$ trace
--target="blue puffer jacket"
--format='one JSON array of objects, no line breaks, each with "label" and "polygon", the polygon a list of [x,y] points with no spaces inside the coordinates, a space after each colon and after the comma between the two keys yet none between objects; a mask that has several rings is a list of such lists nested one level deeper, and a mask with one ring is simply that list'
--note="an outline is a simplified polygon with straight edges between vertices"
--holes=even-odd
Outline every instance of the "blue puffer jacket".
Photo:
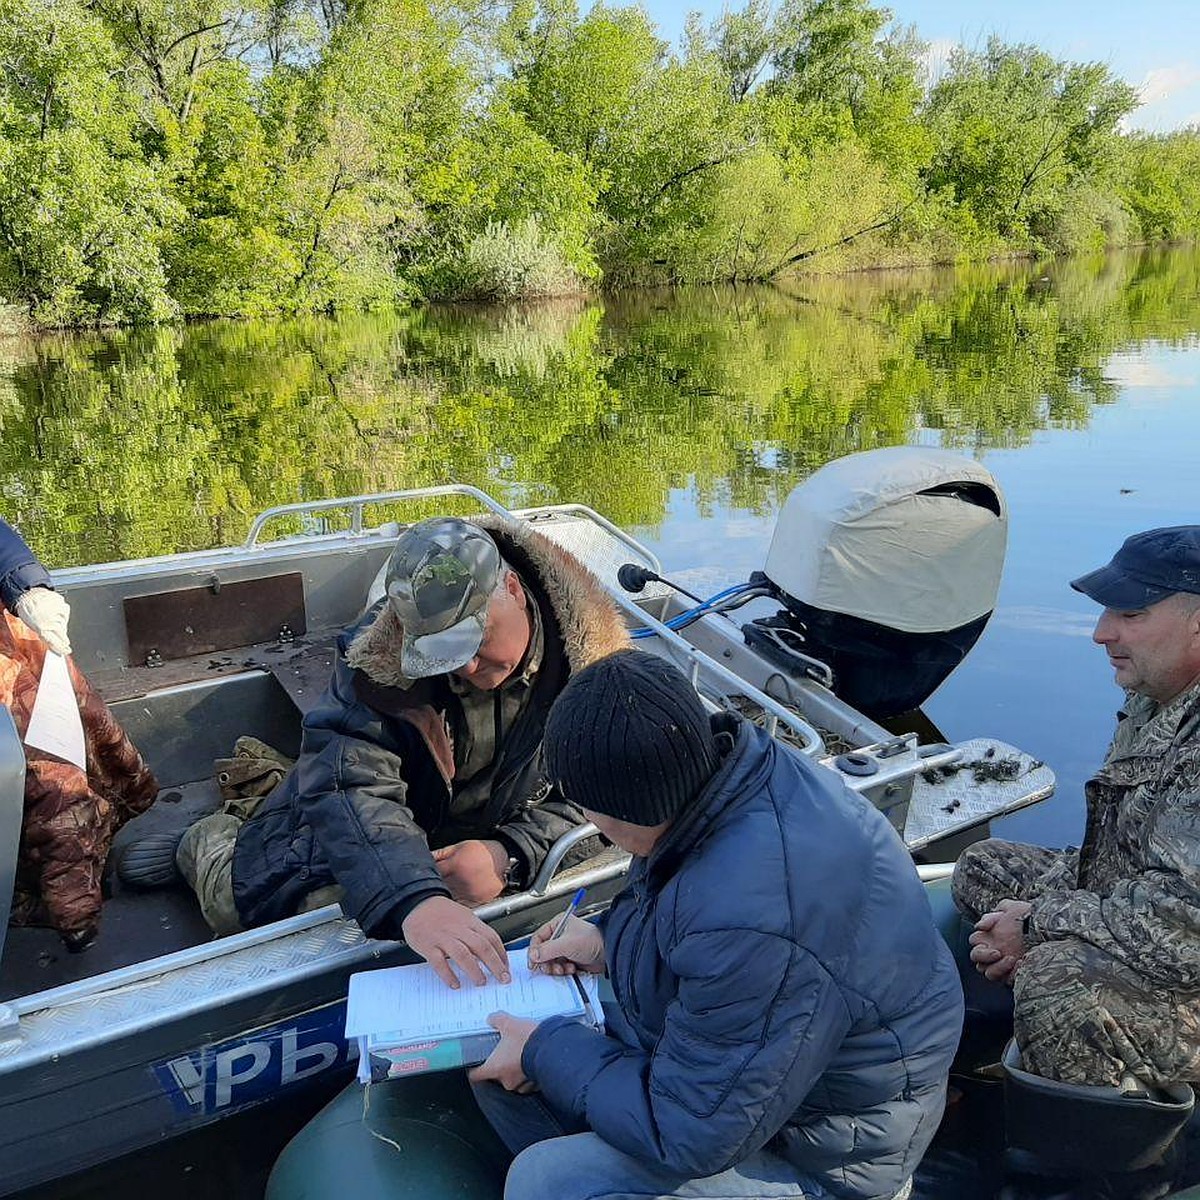
[{"label": "blue puffer jacket", "polygon": [[563,1018],[542,1023],[527,1043],[522,1065],[555,1107],[573,1113],[619,1150],[695,1178],[717,1173],[766,1146],[838,1196],[857,1198],[891,1197],[912,1172],[936,1130],[944,1105],[947,1074],[961,1031],[963,1003],[955,966],[933,923],[924,889],[899,838],[872,805],[846,790],[834,774],[790,751],[744,720],[716,717],[716,728],[733,734],[733,747],[695,806],[671,828],[649,859],[636,859],[626,888],[613,902],[605,928],[607,963],[616,998],[638,1036],[631,1047]]},{"label": "blue puffer jacket", "polygon": [[0,602],[10,611],[14,611],[17,601],[31,588],[37,586],[53,588],[48,573],[18,532],[4,520],[0,518]]}]

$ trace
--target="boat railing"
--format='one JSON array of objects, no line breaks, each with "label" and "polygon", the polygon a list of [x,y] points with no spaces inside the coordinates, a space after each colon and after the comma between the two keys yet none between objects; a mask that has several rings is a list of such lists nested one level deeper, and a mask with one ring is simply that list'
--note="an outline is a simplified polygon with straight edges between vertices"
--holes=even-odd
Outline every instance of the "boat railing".
[{"label": "boat railing", "polygon": [[258,547],[260,533],[271,522],[290,517],[308,518],[315,513],[341,509],[350,509],[350,534],[364,534],[367,530],[363,523],[364,511],[368,505],[451,496],[459,496],[475,500],[482,506],[499,515],[512,516],[511,512],[488,494],[470,485],[453,483],[419,488],[310,501],[304,501],[271,507],[261,512],[253,521],[242,548],[250,551]]},{"label": "boat railing", "polygon": [[[516,520],[551,517],[586,521],[625,547],[629,552],[656,571],[661,567],[655,555],[630,535],[590,507],[578,503],[511,510],[480,489],[470,485],[453,483],[442,485],[287,504],[267,509],[254,518],[242,550],[259,549],[262,530],[272,521],[284,518],[309,517],[316,513],[347,508],[350,512],[349,536],[366,536],[370,531],[363,523],[364,510],[371,505],[455,496],[473,500],[492,513]],[[762,708],[766,730],[774,737],[781,723],[791,731],[801,752],[818,758],[825,751],[822,737],[813,725],[702,651],[641,606],[612,581],[604,580],[611,597],[633,623],[654,629],[659,648],[690,678],[697,691],[712,700],[722,692],[746,696]]]}]

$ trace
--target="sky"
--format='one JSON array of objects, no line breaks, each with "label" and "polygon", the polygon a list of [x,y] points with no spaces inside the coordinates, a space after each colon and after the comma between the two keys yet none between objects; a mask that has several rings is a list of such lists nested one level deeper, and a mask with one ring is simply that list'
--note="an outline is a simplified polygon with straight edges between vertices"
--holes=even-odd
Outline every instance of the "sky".
[{"label": "sky", "polygon": [[[920,36],[929,43],[932,62],[944,61],[955,43],[978,47],[993,32],[1009,42],[1033,42],[1058,57],[1078,61],[1101,61],[1138,89],[1143,102],[1127,123],[1134,128],[1163,131],[1200,123],[1200,3],[1196,0],[1011,0],[986,5],[972,0],[893,0],[888,6],[899,23],[915,25]],[[724,0],[641,0],[664,36],[673,42],[679,37],[687,11],[695,10],[712,20],[726,7]],[[736,0],[730,7],[741,8],[745,0]]]}]

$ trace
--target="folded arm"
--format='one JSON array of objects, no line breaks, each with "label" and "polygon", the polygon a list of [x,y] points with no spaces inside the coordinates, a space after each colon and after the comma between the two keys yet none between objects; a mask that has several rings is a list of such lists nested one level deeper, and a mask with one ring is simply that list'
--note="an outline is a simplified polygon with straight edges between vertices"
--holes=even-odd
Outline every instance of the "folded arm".
[{"label": "folded arm", "polygon": [[1164,798],[1144,835],[1150,868],[1118,883],[1107,896],[1081,889],[1051,892],[1034,899],[1029,920],[1030,943],[1074,936],[1101,949],[1161,986],[1191,990],[1200,988],[1200,793],[1183,789]]}]

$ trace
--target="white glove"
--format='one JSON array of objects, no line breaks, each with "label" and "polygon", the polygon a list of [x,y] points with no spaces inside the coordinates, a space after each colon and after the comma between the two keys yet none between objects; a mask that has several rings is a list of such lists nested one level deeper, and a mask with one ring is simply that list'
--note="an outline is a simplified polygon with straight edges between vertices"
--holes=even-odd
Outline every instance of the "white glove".
[{"label": "white glove", "polygon": [[63,656],[71,654],[71,648],[68,635],[69,604],[61,594],[45,587],[38,586],[30,589],[18,600],[15,607],[16,615],[45,641],[51,650]]}]

